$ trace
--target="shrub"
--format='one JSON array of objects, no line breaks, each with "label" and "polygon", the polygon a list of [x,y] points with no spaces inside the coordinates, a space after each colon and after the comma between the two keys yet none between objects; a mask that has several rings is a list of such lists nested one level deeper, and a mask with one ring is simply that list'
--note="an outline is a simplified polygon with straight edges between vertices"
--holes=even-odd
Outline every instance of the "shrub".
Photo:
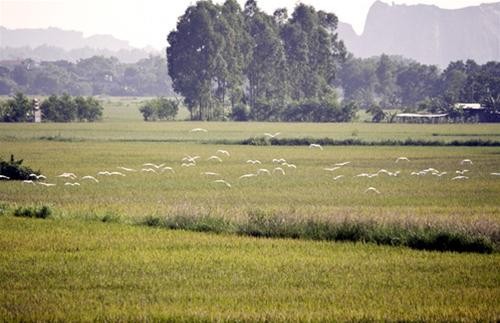
[{"label": "shrub", "polygon": [[0,174],[8,177],[12,180],[27,180],[29,179],[36,180],[28,175],[33,174],[40,175],[40,171],[33,171],[30,167],[22,166],[23,160],[15,160],[12,154],[9,162],[5,161],[0,157]]},{"label": "shrub", "polygon": [[14,216],[19,217],[37,218],[44,219],[48,218],[52,213],[52,210],[47,206],[43,206],[39,208],[37,207],[20,207],[16,208],[14,212]]},{"label": "shrub", "polygon": [[168,120],[173,120],[178,113],[179,103],[176,101],[162,97],[158,97],[158,98],[145,102],[139,109],[145,121]]},{"label": "shrub", "polygon": [[7,122],[25,122],[29,120],[32,109],[32,103],[28,99],[23,93],[16,93],[15,95],[4,103],[0,109],[0,121]]}]

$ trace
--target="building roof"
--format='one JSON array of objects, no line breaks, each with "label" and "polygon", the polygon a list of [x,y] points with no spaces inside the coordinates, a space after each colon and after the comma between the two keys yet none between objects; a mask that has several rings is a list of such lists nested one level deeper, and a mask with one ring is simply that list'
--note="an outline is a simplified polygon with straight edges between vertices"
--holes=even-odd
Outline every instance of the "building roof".
[{"label": "building roof", "polygon": [[448,116],[448,114],[427,114],[409,113],[400,113],[396,115],[396,117],[400,117],[405,118],[403,117],[416,118],[439,118]]}]

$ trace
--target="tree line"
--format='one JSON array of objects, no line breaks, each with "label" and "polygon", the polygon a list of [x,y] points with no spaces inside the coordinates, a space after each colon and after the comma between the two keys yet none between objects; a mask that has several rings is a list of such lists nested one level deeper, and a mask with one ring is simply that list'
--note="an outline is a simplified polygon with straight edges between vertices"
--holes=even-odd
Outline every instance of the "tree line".
[{"label": "tree line", "polygon": [[235,0],[226,0],[222,5],[207,1],[200,1],[188,8],[178,21],[177,28],[168,35],[169,46],[167,50],[168,69],[174,91],[182,95],[193,120],[220,120],[228,117],[239,120],[294,121],[350,121],[354,115],[356,106],[345,100],[341,104],[336,94],[334,81],[340,65],[345,58],[346,52],[343,42],[339,40],[336,32],[338,20],[334,14],[316,10],[311,6],[298,4],[290,17],[286,9],[277,9],[272,16],[262,11],[254,0],[248,0],[242,9]]},{"label": "tree line", "polygon": [[295,121],[350,121],[358,108],[365,109],[373,115],[373,121],[382,121],[388,117],[384,109],[397,109],[409,112],[447,113],[454,117],[461,113],[454,108],[454,104],[459,102],[480,103],[486,108],[485,121],[498,120],[500,113],[500,63],[494,61],[480,66],[472,60],[452,62],[442,73],[437,66],[421,64],[401,57],[384,55],[366,59],[356,58],[348,52],[336,32],[338,20],[334,14],[318,11],[310,6],[298,3],[290,17],[286,9],[277,9],[271,16],[260,10],[255,0],[248,0],[242,9],[234,0],[227,0],[220,5],[207,1],[200,1],[189,7],[179,19],[176,29],[168,35],[169,46],[167,50],[168,69],[174,91],[181,94],[193,120],[209,120],[229,118],[236,120]]},{"label": "tree line", "polygon": [[95,56],[87,59],[82,59],[74,63],[64,60],[48,62],[37,62],[31,59],[26,59],[19,62],[10,62],[6,61],[0,62],[0,95],[9,95],[17,92],[21,92],[32,95],[61,95],[65,93],[77,96],[103,95],[124,96],[149,96],[172,95],[171,82],[168,76],[165,58],[158,56],[151,56],[132,64],[121,63],[117,58],[111,57]]},{"label": "tree line", "polygon": [[[102,119],[103,108],[99,101],[90,96],[85,98],[81,96],[73,97],[66,94],[60,96],[52,95],[42,101],[39,107],[43,116],[43,121],[64,122],[70,122],[74,121],[87,122],[92,122]],[[34,114],[35,102],[31,100],[25,95],[19,92],[6,101],[0,101],[0,122],[30,122],[34,120]]]},{"label": "tree line", "polygon": [[451,62],[444,71],[440,71],[437,66],[420,64],[414,61],[395,56],[383,55],[366,59],[360,59],[349,55],[338,71],[337,87],[342,90],[344,98],[356,102],[359,107],[371,113],[375,122],[390,118],[391,114],[383,111],[389,109],[399,109],[407,112],[447,113],[452,118],[463,118],[465,112],[456,109],[453,104],[460,103],[480,103],[485,109],[483,116],[484,121],[494,121],[499,119],[500,113],[500,62],[491,62],[481,65],[472,60]]}]

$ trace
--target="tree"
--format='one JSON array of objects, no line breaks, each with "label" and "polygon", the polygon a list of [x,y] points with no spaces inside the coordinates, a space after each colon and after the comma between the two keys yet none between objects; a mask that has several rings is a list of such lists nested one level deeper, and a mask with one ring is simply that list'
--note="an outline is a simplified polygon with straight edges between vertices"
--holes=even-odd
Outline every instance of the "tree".
[{"label": "tree", "polygon": [[219,8],[210,2],[200,1],[194,6],[189,6],[184,15],[179,18],[177,29],[171,32],[168,36],[169,47],[167,47],[168,70],[174,90],[184,96],[184,101],[191,113],[191,118],[201,120],[210,119],[215,101],[212,84],[217,82],[216,75],[216,69],[223,69],[223,37],[217,30],[216,22],[219,15]]},{"label": "tree", "polygon": [[99,101],[91,97],[84,98],[78,95],[74,100],[76,107],[76,116],[79,121],[86,121],[91,122],[96,121],[102,119],[103,109]]},{"label": "tree", "polygon": [[178,110],[179,102],[169,99],[162,97],[158,97],[158,98],[145,102],[139,109],[145,121],[156,121],[157,119],[162,120],[173,120],[177,114]]},{"label": "tree", "polygon": [[25,122],[30,119],[30,115],[32,111],[32,104],[28,98],[22,93],[18,92],[5,103],[3,110],[4,110],[2,118],[4,122]]},{"label": "tree", "polygon": [[[252,57],[245,71],[248,79],[247,96],[247,102],[252,110],[261,110],[266,107],[270,108],[270,113],[277,119],[280,112],[285,107],[288,94],[288,88],[286,72],[286,59],[283,46],[280,39],[279,30],[274,18],[269,16],[257,8],[254,1],[247,1],[245,12],[246,24],[250,34],[253,47]],[[263,111],[252,113],[256,118],[260,118],[268,114]]]},{"label": "tree", "polygon": [[338,40],[336,31],[338,20],[334,14],[329,14],[321,11],[317,12],[313,7],[299,4],[295,9],[291,17],[281,30],[281,35],[284,45],[286,55],[291,99],[298,101],[305,99],[320,99],[332,91],[335,77],[337,64],[345,58],[345,48],[343,42]]},{"label": "tree", "polygon": [[40,106],[44,119],[51,121],[58,122],[70,122],[75,120],[77,116],[77,105],[73,99],[67,94],[64,94],[60,97],[53,95],[42,102]]},{"label": "tree", "polygon": [[399,87],[399,95],[401,99],[402,105],[408,108],[416,108],[419,102],[437,95],[438,73],[437,67],[432,65],[430,66],[424,65],[417,63],[413,63],[401,70],[397,77],[397,84]]}]

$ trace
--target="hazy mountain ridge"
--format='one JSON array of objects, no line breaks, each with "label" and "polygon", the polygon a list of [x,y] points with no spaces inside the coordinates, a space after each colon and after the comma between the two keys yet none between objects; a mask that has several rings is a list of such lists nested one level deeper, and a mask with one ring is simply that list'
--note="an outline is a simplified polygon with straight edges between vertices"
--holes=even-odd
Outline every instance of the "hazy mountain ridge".
[{"label": "hazy mountain ridge", "polygon": [[401,55],[426,64],[435,64],[445,67],[450,61],[472,59],[482,63],[493,60],[500,61],[500,2],[451,10],[429,5],[390,5],[380,1],[376,1],[369,10],[363,34],[358,36],[349,24],[339,24],[339,30],[340,38],[344,40],[349,51],[358,57],[368,57],[384,53],[394,55]]},{"label": "hazy mountain ridge", "polygon": [[114,56],[125,62],[135,62],[143,58],[147,58],[151,54],[159,55],[159,52],[151,48],[145,48],[141,49],[130,46],[128,41],[118,39],[110,35],[93,35],[85,38],[83,32],[64,30],[58,28],[36,29],[10,29],[0,26],[0,60],[12,60],[29,58],[48,61],[63,60],[74,61],[98,55],[109,56]]}]

